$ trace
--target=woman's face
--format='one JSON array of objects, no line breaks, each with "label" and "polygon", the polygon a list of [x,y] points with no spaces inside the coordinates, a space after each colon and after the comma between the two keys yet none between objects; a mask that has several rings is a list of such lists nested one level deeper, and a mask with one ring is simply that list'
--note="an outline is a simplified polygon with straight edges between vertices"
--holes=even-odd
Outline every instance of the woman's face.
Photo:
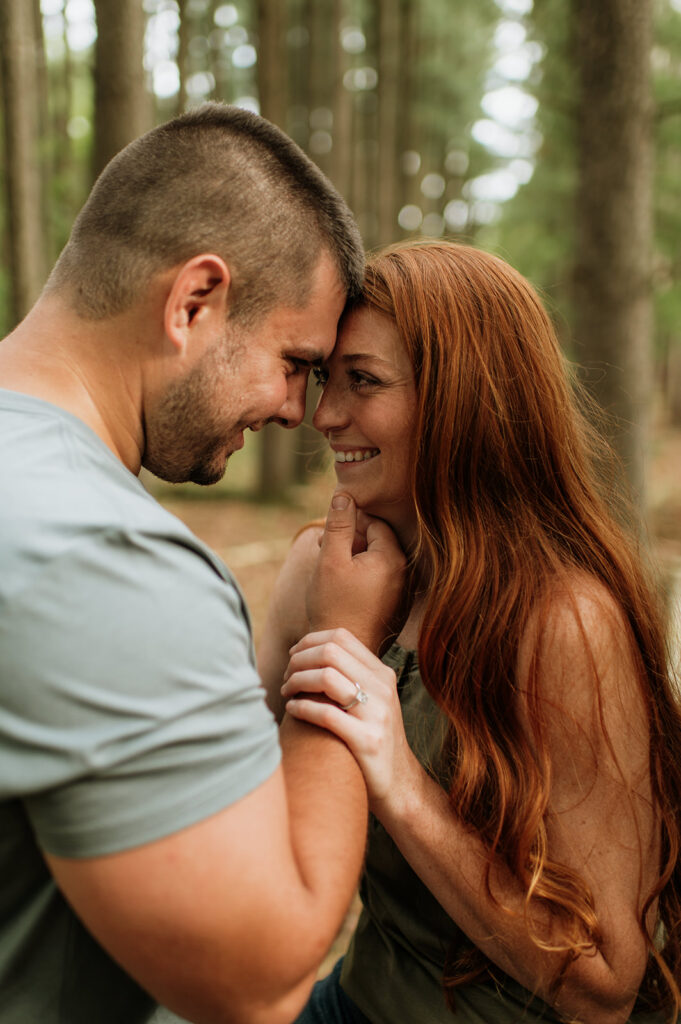
[{"label": "woman's face", "polygon": [[325,435],[333,451],[338,484],[352,495],[360,509],[391,523],[404,545],[414,541],[416,518],[409,485],[414,448],[414,423],[416,411],[416,394],[413,373],[409,358],[392,320],[372,309],[361,308],[346,316],[330,359],[317,375],[323,389],[313,420],[315,427]]}]

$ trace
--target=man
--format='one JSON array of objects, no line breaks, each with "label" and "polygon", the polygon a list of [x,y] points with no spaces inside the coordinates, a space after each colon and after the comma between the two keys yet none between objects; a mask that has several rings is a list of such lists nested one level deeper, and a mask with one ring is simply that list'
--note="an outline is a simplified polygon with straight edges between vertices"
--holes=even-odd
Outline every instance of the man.
[{"label": "man", "polygon": [[[228,569],[138,484],[140,465],[169,480],[217,481],[247,428],[301,422],[308,369],[329,356],[343,305],[360,287],[362,248],[348,209],[312,163],[274,127],[243,110],[208,104],[135,140],[101,175],[36,306],[0,347],[0,659],[2,683],[0,706],[0,1018],[4,1024],[132,1024],[153,1019],[158,1003],[195,1022],[290,1022],[301,1007],[354,888],[361,860],[366,810],[364,787],[346,749],[326,735],[285,723],[279,742],[255,672],[245,608]],[[334,582],[321,597],[318,627],[345,624],[377,647],[383,626],[371,611],[395,595],[403,560],[387,527],[375,526],[375,543],[353,558],[354,510],[347,501],[331,512],[321,555]],[[357,623],[341,611],[349,589],[364,587]]]}]

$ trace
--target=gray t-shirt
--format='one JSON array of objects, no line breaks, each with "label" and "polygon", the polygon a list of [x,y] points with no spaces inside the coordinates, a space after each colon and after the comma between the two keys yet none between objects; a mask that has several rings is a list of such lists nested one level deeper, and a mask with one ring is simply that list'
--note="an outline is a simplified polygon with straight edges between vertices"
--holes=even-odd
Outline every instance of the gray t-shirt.
[{"label": "gray t-shirt", "polygon": [[229,571],[181,522],[164,510],[89,428],[68,413],[38,399],[0,389],[0,1020],[5,1024],[135,1024],[156,1019],[156,1004],[113,962],[78,922],[51,880],[40,850],[67,857],[90,857],[128,849],[175,832],[221,810],[257,787],[275,770],[280,758],[276,727],[266,706],[254,664],[250,626],[242,597]]}]

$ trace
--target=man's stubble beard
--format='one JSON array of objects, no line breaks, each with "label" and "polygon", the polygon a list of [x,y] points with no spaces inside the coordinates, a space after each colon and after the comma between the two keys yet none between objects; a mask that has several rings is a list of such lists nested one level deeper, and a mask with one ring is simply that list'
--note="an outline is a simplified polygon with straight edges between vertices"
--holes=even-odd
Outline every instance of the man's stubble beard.
[{"label": "man's stubble beard", "polygon": [[237,341],[233,329],[226,329],[224,334],[183,378],[172,383],[145,421],[145,448],[141,464],[159,478],[172,483],[190,482],[205,486],[216,483],[223,477],[230,452],[226,448],[232,435],[241,428],[234,412],[240,397],[237,371],[244,346]]}]

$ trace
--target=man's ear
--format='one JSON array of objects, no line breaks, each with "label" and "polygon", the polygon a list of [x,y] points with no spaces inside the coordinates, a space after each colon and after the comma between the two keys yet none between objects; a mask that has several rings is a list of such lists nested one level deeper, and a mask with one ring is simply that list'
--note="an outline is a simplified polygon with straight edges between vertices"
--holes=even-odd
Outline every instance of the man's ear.
[{"label": "man's ear", "polygon": [[216,323],[223,325],[227,318],[229,293],[231,277],[228,267],[222,258],[214,254],[202,254],[192,258],[177,269],[166,300],[164,312],[164,327],[166,335],[172,344],[181,351],[186,347],[191,337]]}]

